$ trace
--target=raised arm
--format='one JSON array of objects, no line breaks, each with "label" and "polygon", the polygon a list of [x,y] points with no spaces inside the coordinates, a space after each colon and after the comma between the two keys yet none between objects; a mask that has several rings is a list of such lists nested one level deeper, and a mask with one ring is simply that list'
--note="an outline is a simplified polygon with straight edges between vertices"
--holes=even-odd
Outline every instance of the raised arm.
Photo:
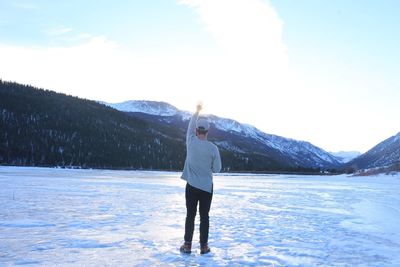
[{"label": "raised arm", "polygon": [[200,110],[201,112],[202,106],[197,104],[196,111],[192,116],[190,121],[189,124],[186,137],[186,144],[188,144],[192,138],[194,138],[196,135],[196,125],[199,114]]}]

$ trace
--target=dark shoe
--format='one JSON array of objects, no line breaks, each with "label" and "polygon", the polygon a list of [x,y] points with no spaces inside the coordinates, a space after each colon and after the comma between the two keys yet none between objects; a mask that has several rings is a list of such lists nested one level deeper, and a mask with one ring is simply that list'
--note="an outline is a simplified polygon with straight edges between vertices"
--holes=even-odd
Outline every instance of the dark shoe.
[{"label": "dark shoe", "polygon": [[210,252],[210,247],[209,249],[208,243],[203,243],[205,244],[201,244],[200,247],[200,253],[202,254],[206,254]]},{"label": "dark shoe", "polygon": [[191,252],[191,248],[192,244],[191,242],[187,242],[185,241],[183,245],[180,248],[180,252],[190,254]]}]

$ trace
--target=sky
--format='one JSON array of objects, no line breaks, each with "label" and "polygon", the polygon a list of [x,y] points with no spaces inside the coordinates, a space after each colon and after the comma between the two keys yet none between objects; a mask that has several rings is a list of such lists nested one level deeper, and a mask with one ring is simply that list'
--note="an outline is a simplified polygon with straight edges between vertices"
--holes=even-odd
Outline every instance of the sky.
[{"label": "sky", "polygon": [[0,79],[27,84],[89,99],[114,103],[129,100],[151,100],[167,102],[182,110],[193,111],[200,100],[203,104],[204,112],[250,124],[267,133],[310,142],[328,151],[356,151],[365,152],[380,142],[399,132],[398,116],[400,112],[400,82],[398,75],[400,68],[400,15],[400,2],[396,0],[333,0],[329,1],[311,0],[296,1],[286,0],[111,0],[58,0],[0,0]]}]

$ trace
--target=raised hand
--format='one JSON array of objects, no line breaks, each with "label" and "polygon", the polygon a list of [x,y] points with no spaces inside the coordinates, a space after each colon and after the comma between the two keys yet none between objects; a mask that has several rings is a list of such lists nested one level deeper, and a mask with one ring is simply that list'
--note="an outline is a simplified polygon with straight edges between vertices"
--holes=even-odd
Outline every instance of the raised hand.
[{"label": "raised hand", "polygon": [[198,103],[196,107],[197,112],[200,112],[202,109],[202,103]]}]

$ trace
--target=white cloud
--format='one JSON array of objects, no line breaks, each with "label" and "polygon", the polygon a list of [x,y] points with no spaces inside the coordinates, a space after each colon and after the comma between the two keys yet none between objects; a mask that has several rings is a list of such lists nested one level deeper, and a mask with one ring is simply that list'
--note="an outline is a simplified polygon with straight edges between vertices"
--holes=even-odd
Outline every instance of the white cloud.
[{"label": "white cloud", "polygon": [[272,66],[277,67],[287,63],[287,58],[286,47],[282,40],[282,29],[283,23],[272,6],[265,2],[258,0],[182,0],[180,3],[184,4],[196,9],[207,31],[209,31],[223,50],[231,56],[247,61],[249,60],[261,62],[267,66]]},{"label": "white cloud", "polygon": [[118,52],[118,46],[114,43],[107,40],[103,37],[94,37],[85,43],[70,47],[33,48],[17,47],[2,45],[0,47],[0,56],[2,60],[0,64],[0,72],[3,79],[12,80],[59,91],[88,98],[95,99],[97,95],[106,96],[100,92],[114,79],[118,79],[120,76],[116,68],[121,61],[121,56]]},{"label": "white cloud", "polygon": [[[168,101],[179,106],[181,95],[194,99],[193,95],[198,95],[187,88],[200,89],[202,84],[197,73],[208,73],[208,59],[195,55],[191,57],[172,55],[156,56],[136,54],[101,36],[89,38],[79,45],[64,47],[51,47],[45,48],[19,47],[0,44],[0,79],[15,81],[58,91],[91,99],[117,102],[129,99],[150,99]],[[190,86],[197,81],[199,81],[198,86]]]}]

